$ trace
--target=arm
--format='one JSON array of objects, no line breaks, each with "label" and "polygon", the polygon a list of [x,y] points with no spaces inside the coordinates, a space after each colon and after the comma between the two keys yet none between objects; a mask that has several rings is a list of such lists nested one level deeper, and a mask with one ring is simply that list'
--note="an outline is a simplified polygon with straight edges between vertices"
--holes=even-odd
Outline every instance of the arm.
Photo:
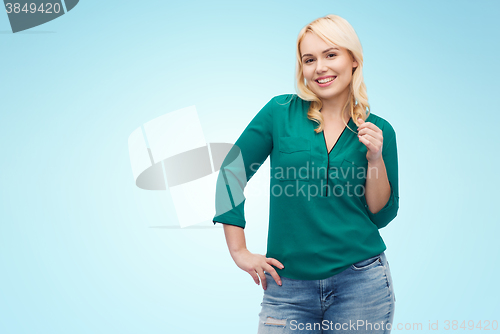
[{"label": "arm", "polygon": [[239,253],[247,250],[245,236],[243,228],[236,226],[227,224],[223,224],[226,241],[229,250],[232,258],[235,260],[235,256]]},{"label": "arm", "polygon": [[399,207],[398,167],[396,134],[392,128],[388,139],[384,138],[382,157],[376,161],[368,164],[368,171],[366,183],[365,201],[365,205],[369,217],[376,226],[380,229],[388,225],[397,215]]},{"label": "arm", "polygon": [[273,148],[273,110],[277,105],[274,97],[262,108],[245,129],[226,156],[221,166],[217,180],[216,189],[216,212],[213,222],[233,225],[245,228],[246,222],[244,212],[244,206],[245,202],[244,189],[247,183],[264,162],[270,154]]},{"label": "arm", "polygon": [[244,234],[244,229],[240,227],[228,224],[223,224],[227,244],[232,258],[238,267],[251,275],[255,283],[259,285],[259,275],[264,291],[267,287],[267,281],[264,272],[265,269],[271,275],[278,285],[282,285],[280,278],[275,269],[270,265],[273,265],[282,269],[284,268],[281,262],[273,258],[268,258],[263,255],[251,253],[246,247],[245,235]]},{"label": "arm", "polygon": [[366,180],[366,189],[365,196],[368,207],[371,213],[376,214],[383,208],[390,198],[391,192],[391,188],[388,179],[385,165],[382,155],[377,161],[368,161],[368,172]]},{"label": "arm", "polygon": [[251,253],[246,247],[244,231],[246,223],[244,212],[244,205],[245,201],[244,192],[247,183],[271,153],[273,146],[273,109],[277,104],[273,98],[262,108],[245,129],[225,158],[221,166],[216,185],[216,214],[213,220],[214,224],[218,222],[223,224],[226,242],[232,258],[239,268],[249,273],[257,284],[259,284],[259,275],[263,289],[267,289],[267,284],[264,270],[270,273],[277,283],[281,285],[280,277],[271,264],[283,269],[283,265],[274,258],[267,258],[263,255]]}]

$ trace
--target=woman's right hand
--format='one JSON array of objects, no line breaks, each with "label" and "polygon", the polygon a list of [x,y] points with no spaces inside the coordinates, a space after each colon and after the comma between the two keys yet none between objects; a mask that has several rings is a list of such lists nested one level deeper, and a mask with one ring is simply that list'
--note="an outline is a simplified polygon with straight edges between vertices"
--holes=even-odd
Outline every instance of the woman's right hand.
[{"label": "woman's right hand", "polygon": [[273,277],[277,284],[281,286],[282,284],[281,280],[275,269],[270,265],[273,265],[281,269],[285,268],[279,261],[273,258],[266,258],[264,255],[252,253],[245,248],[239,251],[235,252],[231,254],[237,266],[241,269],[249,273],[253,278],[256,284],[259,284],[259,276],[264,290],[268,289],[267,288],[267,284],[264,269]]}]

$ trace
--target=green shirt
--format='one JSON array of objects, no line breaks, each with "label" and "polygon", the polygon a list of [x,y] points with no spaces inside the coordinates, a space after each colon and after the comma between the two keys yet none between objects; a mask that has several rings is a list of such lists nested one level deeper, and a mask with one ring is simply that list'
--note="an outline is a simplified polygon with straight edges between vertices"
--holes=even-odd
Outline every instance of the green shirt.
[{"label": "green shirt", "polygon": [[381,253],[386,247],[379,231],[396,217],[399,206],[397,148],[395,131],[388,121],[370,112],[366,121],[374,124],[383,131],[383,144],[382,153],[392,194],[385,206],[375,215],[369,210],[364,194],[368,162],[366,158],[367,148],[358,138],[355,124],[351,117],[348,124],[352,131],[346,127],[328,154],[324,133],[313,131],[319,124],[306,118],[310,102],[303,100],[295,94],[285,94],[274,97],[262,108],[245,129],[222,162],[216,185],[216,214],[212,222],[235,225],[245,229],[244,202],[243,192],[247,182],[270,155],[270,207],[267,249],[266,257],[275,258],[284,265],[284,269],[275,268],[280,276],[296,279],[309,280],[325,279],[341,272],[355,263]]}]

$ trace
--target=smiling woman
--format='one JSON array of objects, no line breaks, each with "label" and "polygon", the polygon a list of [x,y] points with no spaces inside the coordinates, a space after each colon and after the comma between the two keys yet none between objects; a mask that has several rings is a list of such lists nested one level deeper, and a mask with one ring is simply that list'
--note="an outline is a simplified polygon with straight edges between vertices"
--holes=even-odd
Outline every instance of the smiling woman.
[{"label": "smiling woman", "polygon": [[302,29],[297,40],[297,56],[296,75],[297,89],[301,98],[312,102],[308,114],[308,118],[313,121],[319,123],[319,127],[314,130],[318,133],[324,130],[325,125],[324,118],[329,116],[334,119],[342,120],[346,127],[350,115],[356,125],[360,125],[358,118],[365,120],[371,112],[362,73],[363,61],[363,53],[361,44],[352,26],[344,19],[335,15],[328,15],[313,22]]},{"label": "smiling woman", "polygon": [[[389,333],[395,311],[395,296],[388,262],[385,255],[386,246],[379,232],[396,217],[399,207],[398,172],[396,138],[395,130],[388,121],[370,112],[362,73],[363,59],[361,45],[354,30],[346,20],[336,15],[328,15],[312,22],[301,30],[297,39],[296,94],[284,94],[273,97],[257,114],[243,132],[222,164],[217,182],[215,223],[222,223],[230,253],[237,266],[248,273],[265,290],[259,316],[258,334],[275,333],[295,333],[294,323],[320,324],[324,321],[335,324],[363,321],[373,325],[352,330],[356,333]],[[266,255],[251,253],[246,247],[244,229],[246,225],[243,195],[246,184],[270,156],[270,211]],[[322,328],[311,328],[307,333],[322,333]],[[347,333],[352,328],[340,327]]]},{"label": "smiling woman", "polygon": [[[357,61],[353,60],[352,56],[343,48],[334,47],[336,48],[328,48],[316,56],[310,53],[302,54],[303,68],[303,73],[306,83],[315,81],[318,85],[311,85],[310,90],[323,98],[328,98],[324,91],[318,89],[317,86],[322,87],[327,87],[340,75],[336,85],[344,89],[349,86],[353,70],[358,66]],[[326,43],[314,33],[306,33],[301,43],[301,50],[315,50],[319,48],[329,47]],[[325,73],[331,72],[333,74],[327,75],[317,75],[322,72]],[[333,90],[329,90],[330,96],[335,95]],[[311,52],[317,53],[316,50]]]}]

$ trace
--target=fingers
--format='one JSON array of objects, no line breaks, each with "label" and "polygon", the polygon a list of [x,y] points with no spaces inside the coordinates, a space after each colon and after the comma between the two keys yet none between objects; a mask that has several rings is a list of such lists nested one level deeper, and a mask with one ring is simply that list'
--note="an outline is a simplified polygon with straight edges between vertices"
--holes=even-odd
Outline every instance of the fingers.
[{"label": "fingers", "polygon": [[256,268],[256,270],[261,279],[263,289],[266,290],[267,288],[267,282],[263,269],[259,267],[260,268]]},{"label": "fingers", "polygon": [[281,269],[285,268],[284,267],[284,265],[280,262],[277,260],[273,258],[266,258],[266,262],[269,264],[273,265]]},{"label": "fingers", "polygon": [[254,280],[256,284],[259,284],[259,277],[263,288],[265,291],[267,288],[267,283],[266,276],[264,270],[265,270],[271,275],[278,285],[282,285],[281,279],[277,272],[271,265],[278,267],[276,268],[284,269],[284,265],[276,259],[272,258],[267,258],[264,256],[258,255],[265,260],[264,262],[252,267],[248,272]]},{"label": "fingers", "polygon": [[277,273],[275,269],[273,267],[269,266],[269,268],[266,268],[266,270],[273,278],[276,282],[277,284],[281,286],[282,284],[280,277]]},{"label": "fingers", "polygon": [[254,270],[253,272],[249,272],[249,273],[252,277],[257,285],[261,284],[260,283],[259,278],[256,272]]},{"label": "fingers", "polygon": [[366,135],[358,135],[358,138],[363,139],[365,139],[369,141],[373,144],[378,145],[379,143],[381,147],[381,141],[377,138],[369,134],[364,134]]},{"label": "fingers", "polygon": [[360,142],[361,142],[367,147],[368,151],[374,153],[374,154],[377,153],[381,152],[382,148],[382,144],[378,141],[372,138],[373,137],[367,137],[366,135],[364,136],[359,137]]},{"label": "fingers", "polygon": [[274,268],[272,267],[271,264],[283,270],[284,266],[281,262],[273,258],[266,258],[266,262],[269,264],[270,264],[267,268],[266,266],[266,271],[269,272],[278,285],[280,285],[281,287],[282,283],[280,277]]},{"label": "fingers", "polygon": [[363,134],[370,133],[374,135],[380,135],[382,138],[383,133],[381,129],[374,124],[370,122],[364,122],[357,128],[358,134]]},{"label": "fingers", "polygon": [[383,134],[381,130],[379,128],[375,127],[376,128],[362,127],[360,126],[358,129],[358,135],[363,135],[368,134],[373,136],[374,137],[378,138],[378,137],[382,138]]},{"label": "fingers", "polygon": [[358,136],[359,140],[363,143],[368,146],[369,144],[370,146],[370,142],[365,138],[361,136]]}]

